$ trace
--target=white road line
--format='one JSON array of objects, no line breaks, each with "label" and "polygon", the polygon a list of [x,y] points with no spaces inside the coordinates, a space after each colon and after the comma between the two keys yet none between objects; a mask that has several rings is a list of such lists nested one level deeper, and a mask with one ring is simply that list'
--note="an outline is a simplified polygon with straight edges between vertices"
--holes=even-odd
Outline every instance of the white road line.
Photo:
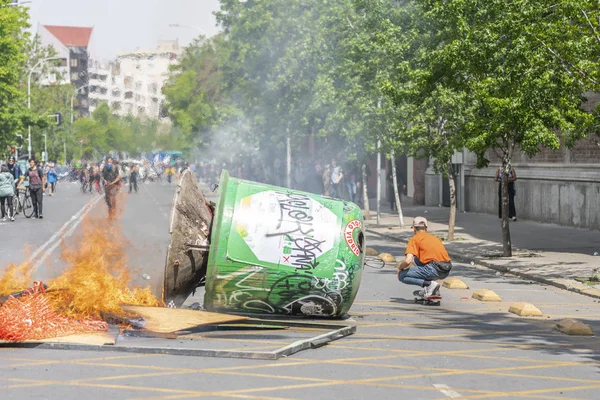
[{"label": "white road line", "polygon": [[448,385],[442,384],[433,384],[434,387],[440,391],[440,392],[448,397],[453,398],[457,398],[462,397],[460,394],[452,390],[451,389]]},{"label": "white road line", "polygon": [[[86,204],[79,212],[72,216],[70,220],[65,223],[58,232],[54,234],[51,238],[29,258],[33,261],[39,254],[39,258],[35,263],[32,271],[35,272],[52,252],[57,248],[64,239],[72,234],[74,230],[89,212],[103,196],[97,196],[86,203]],[[70,225],[71,227],[70,231],[66,232]],[[50,246],[46,251],[45,248],[49,246]],[[43,250],[44,254],[40,254]]]}]

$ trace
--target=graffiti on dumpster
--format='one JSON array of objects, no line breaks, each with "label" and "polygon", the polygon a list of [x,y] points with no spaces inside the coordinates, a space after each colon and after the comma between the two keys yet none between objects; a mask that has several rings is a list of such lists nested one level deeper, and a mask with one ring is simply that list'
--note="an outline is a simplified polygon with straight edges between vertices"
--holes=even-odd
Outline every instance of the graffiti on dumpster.
[{"label": "graffiti on dumpster", "polygon": [[[357,233],[362,226],[360,209],[355,206],[348,208],[338,201],[298,192],[292,192],[278,188],[251,184],[244,181],[235,181],[236,185],[226,189],[232,196],[227,196],[221,208],[224,220],[228,219],[227,233],[218,243],[224,257],[217,261],[215,275],[208,281],[206,298],[211,310],[232,310],[250,313],[336,317],[345,314],[351,305],[359,286],[362,269],[362,260],[359,247],[362,243]],[[348,225],[357,249],[352,249],[345,234]]]},{"label": "graffiti on dumpster", "polygon": [[320,277],[313,275],[293,273],[277,275],[278,279],[266,279],[267,268],[256,266],[248,266],[230,274],[216,276],[219,283],[216,297],[217,303],[225,307],[233,307],[250,311],[257,311],[268,314],[288,314],[312,316],[332,316],[337,314],[345,299],[351,296],[351,287],[354,277],[354,270],[359,264],[352,265],[350,270],[342,260],[337,260],[337,265],[331,278]]},{"label": "graffiti on dumpster", "polygon": [[336,215],[313,199],[303,194],[285,193],[271,190],[262,192],[243,198],[233,217],[236,231],[244,240],[258,260],[278,264],[288,265],[300,270],[313,270],[319,265],[317,260],[320,256],[333,248],[338,231]]}]

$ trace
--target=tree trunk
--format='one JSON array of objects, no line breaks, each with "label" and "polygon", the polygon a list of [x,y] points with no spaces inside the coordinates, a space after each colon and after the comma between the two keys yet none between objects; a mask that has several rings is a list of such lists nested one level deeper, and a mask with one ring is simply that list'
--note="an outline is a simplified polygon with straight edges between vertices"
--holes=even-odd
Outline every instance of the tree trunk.
[{"label": "tree trunk", "polygon": [[365,219],[369,220],[370,216],[370,211],[368,194],[367,179],[366,166],[367,165],[363,164],[361,169],[362,173],[362,194],[363,198],[364,210]]},{"label": "tree trunk", "polygon": [[502,230],[503,252],[503,257],[512,257],[512,250],[509,226],[509,205],[508,182],[508,177],[510,170],[510,161],[507,156],[503,157],[502,169],[501,190],[502,212]]},{"label": "tree trunk", "polygon": [[449,218],[448,233],[447,240],[450,242],[454,240],[454,236],[456,215],[456,187],[453,167],[450,162],[447,166],[447,170],[449,183],[450,195],[450,209]]},{"label": "tree trunk", "polygon": [[397,181],[397,177],[395,161],[395,153],[392,148],[390,156],[392,167],[392,174],[394,193],[396,205],[398,212],[400,226],[403,230],[404,226],[403,215],[400,199]]}]

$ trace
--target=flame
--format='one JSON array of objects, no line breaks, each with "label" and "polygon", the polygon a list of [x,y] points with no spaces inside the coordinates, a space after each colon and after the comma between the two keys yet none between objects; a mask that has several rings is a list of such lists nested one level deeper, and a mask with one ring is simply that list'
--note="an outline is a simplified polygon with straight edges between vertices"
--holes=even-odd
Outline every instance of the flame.
[{"label": "flame", "polygon": [[143,288],[139,287],[129,288],[131,279],[128,271],[125,244],[126,244],[119,225],[106,219],[87,217],[82,223],[82,231],[78,240],[70,245],[64,245],[62,251],[62,259],[66,261],[69,266],[59,277],[49,282],[49,291],[56,290],[51,296],[53,304],[65,315],[77,318],[85,317],[96,318],[102,318],[104,312],[125,317],[126,313],[121,309],[120,304],[129,304],[153,306],[159,306],[163,303],[153,295],[149,287]]},{"label": "flame", "polygon": [[4,273],[0,278],[0,296],[5,296],[27,288],[30,286],[33,266],[28,260],[20,264],[11,264],[5,269]]},{"label": "flame", "polygon": [[[123,236],[121,226],[116,217],[122,214],[123,196],[117,196],[119,210],[108,218],[96,217],[86,217],[80,225],[81,231],[72,243],[61,242],[61,258],[67,266],[61,275],[48,283],[47,295],[53,307],[63,316],[79,319],[101,319],[109,314],[120,316],[129,315],[120,308],[120,304],[127,304],[153,306],[164,306],[164,303],[153,295],[150,288],[137,287],[130,289],[131,278],[128,271],[126,247],[127,242]],[[27,262],[22,264],[9,266],[0,278],[0,295],[5,295],[26,289],[31,285],[32,265]]]}]

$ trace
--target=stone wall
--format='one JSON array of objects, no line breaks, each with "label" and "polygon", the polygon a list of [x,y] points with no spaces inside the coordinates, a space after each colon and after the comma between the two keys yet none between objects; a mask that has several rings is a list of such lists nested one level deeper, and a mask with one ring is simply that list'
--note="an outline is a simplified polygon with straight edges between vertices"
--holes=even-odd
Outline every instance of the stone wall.
[{"label": "stone wall", "polygon": [[[549,223],[556,223],[561,225],[595,229],[600,229],[600,164],[593,165],[553,164],[514,164],[517,176],[515,204],[518,218]],[[465,182],[466,208],[467,212],[482,212],[494,214],[498,214],[498,183],[494,181],[496,166],[479,170],[474,169],[466,173]]]}]

